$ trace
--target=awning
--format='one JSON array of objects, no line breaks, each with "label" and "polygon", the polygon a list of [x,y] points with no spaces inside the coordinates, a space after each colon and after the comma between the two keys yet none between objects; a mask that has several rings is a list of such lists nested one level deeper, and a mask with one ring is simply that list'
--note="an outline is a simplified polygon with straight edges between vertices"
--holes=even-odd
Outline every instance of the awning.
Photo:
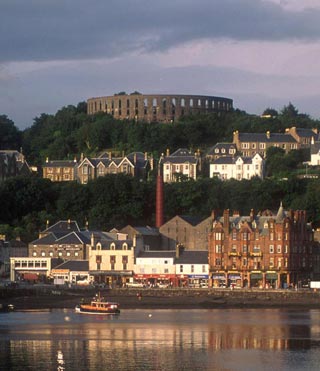
[{"label": "awning", "polygon": [[225,280],[225,275],[223,274],[213,274],[212,277],[212,279],[216,279]]},{"label": "awning", "polygon": [[38,276],[36,273],[24,273],[23,276],[24,279],[26,280],[35,281],[33,280],[38,280],[39,277]]},{"label": "awning", "polygon": [[241,279],[241,275],[239,274],[229,274],[228,277],[230,279]]},{"label": "awning", "polygon": [[188,275],[188,278],[201,279],[208,279],[208,275],[198,275],[194,274],[192,275]]},{"label": "awning", "polygon": [[133,276],[133,271],[110,271],[102,270],[100,271],[89,271],[89,274],[95,276],[125,276],[129,277]]}]

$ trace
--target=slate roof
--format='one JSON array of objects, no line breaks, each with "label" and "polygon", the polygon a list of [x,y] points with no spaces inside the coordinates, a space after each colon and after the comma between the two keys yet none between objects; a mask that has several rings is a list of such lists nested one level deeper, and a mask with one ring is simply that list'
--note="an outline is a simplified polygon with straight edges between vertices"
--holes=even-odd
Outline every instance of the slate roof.
[{"label": "slate roof", "polygon": [[302,128],[296,127],[295,130],[297,134],[301,137],[307,137],[311,138],[314,137],[316,138],[320,135],[316,133],[311,129],[309,128]]},{"label": "slate roof", "polygon": [[202,221],[206,219],[206,218],[196,216],[182,215],[177,215],[186,222],[193,226],[195,226],[202,222]]},{"label": "slate roof", "polygon": [[137,257],[146,258],[175,258],[176,255],[176,251],[174,250],[162,250],[157,251],[140,251]]},{"label": "slate roof", "polygon": [[[233,143],[217,143],[207,151],[207,155],[221,155],[222,152],[220,151],[223,149],[225,149],[225,155],[228,155],[230,149],[234,149],[237,150],[237,148],[235,144]],[[216,154],[215,150],[217,149],[219,150]]]},{"label": "slate roof", "polygon": [[235,164],[238,159],[240,158],[243,160],[244,164],[251,164],[252,162],[252,157],[236,156],[238,157],[226,156],[222,156],[224,157],[220,157],[215,160],[212,161],[212,164]]},{"label": "slate roof", "polygon": [[76,161],[66,160],[51,160],[53,161],[48,161],[43,165],[44,169],[46,167],[72,167],[72,168],[77,166],[77,162]]},{"label": "slate roof", "polygon": [[89,261],[87,260],[70,260],[66,261],[61,264],[57,265],[54,269],[62,269],[72,271],[89,271]]},{"label": "slate roof", "polygon": [[297,143],[296,139],[290,134],[276,133],[270,133],[269,138],[266,133],[239,133],[239,140],[242,142],[252,142],[279,143],[284,143],[282,142],[291,143]]},{"label": "slate roof", "polygon": [[159,231],[158,228],[155,228],[147,226],[145,227],[133,227],[134,229],[142,235],[146,236],[148,235],[157,236],[159,235]]},{"label": "slate roof", "polygon": [[49,234],[41,238],[35,240],[31,242],[31,244],[36,245],[52,245],[56,243],[57,237],[54,233],[49,233]]},{"label": "slate roof", "polygon": [[178,264],[208,264],[208,251],[206,250],[202,250],[194,251],[184,250],[178,258],[176,258],[175,263]]},{"label": "slate roof", "polygon": [[65,221],[61,220],[63,221],[59,221],[46,229],[44,232],[45,234],[45,232],[62,233],[60,232],[66,233],[72,231],[80,231],[80,229],[76,221],[71,220]]},{"label": "slate roof", "polygon": [[160,160],[163,164],[165,163],[182,164],[186,163],[197,164],[198,160],[198,159],[192,152],[185,148],[180,148],[169,156],[165,156]]}]

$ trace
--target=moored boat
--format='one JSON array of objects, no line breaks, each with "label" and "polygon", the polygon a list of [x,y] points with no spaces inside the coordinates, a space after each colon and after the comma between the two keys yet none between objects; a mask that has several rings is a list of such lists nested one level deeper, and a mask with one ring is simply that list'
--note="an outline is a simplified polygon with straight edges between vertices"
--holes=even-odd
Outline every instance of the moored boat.
[{"label": "moored boat", "polygon": [[110,302],[106,300],[99,295],[99,296],[95,297],[90,303],[82,303],[78,304],[75,308],[76,313],[91,314],[119,314],[120,312],[119,305],[120,307],[119,303],[114,302]]},{"label": "moored boat", "polygon": [[14,311],[14,305],[10,304],[1,304],[0,302],[0,312],[10,312]]}]

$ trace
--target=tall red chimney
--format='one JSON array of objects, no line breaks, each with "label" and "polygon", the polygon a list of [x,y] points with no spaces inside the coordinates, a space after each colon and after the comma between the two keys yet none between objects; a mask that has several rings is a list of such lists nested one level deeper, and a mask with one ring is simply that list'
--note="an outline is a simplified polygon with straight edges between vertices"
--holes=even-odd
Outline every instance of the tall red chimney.
[{"label": "tall red chimney", "polygon": [[159,228],[164,224],[164,188],[162,171],[161,166],[162,168],[162,158],[161,156],[158,166],[158,172],[156,186],[156,227]]}]

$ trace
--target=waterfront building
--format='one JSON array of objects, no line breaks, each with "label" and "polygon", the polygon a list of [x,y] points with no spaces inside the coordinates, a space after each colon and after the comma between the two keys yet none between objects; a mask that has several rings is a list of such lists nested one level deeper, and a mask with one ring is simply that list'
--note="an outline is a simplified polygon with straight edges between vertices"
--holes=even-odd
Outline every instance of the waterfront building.
[{"label": "waterfront building", "polygon": [[51,226],[47,222],[47,228],[43,231],[39,233],[39,238],[29,243],[28,247],[29,251],[29,257],[40,257],[59,258],[63,260],[86,260],[88,257],[88,249],[90,245],[90,232],[87,230],[81,231],[76,221],[68,220],[66,221],[60,221]]},{"label": "waterfront building", "polygon": [[50,275],[55,285],[88,285],[92,282],[92,278],[89,273],[89,260],[70,260],[61,263],[52,269]]},{"label": "waterfront building", "polygon": [[208,250],[208,237],[212,224],[212,217],[202,218],[193,216],[177,215],[159,227],[159,231],[162,239],[162,248],[166,250],[174,250],[177,245],[181,245],[187,250]]},{"label": "waterfront building", "polygon": [[93,232],[91,235],[91,244],[88,257],[89,263],[89,274],[94,277],[94,282],[103,283],[111,287],[120,286],[125,286],[129,279],[133,277],[134,273],[135,254],[138,254],[139,250],[133,243],[137,240],[129,240],[126,235],[122,234],[106,232]]},{"label": "waterfront building", "polygon": [[207,288],[208,286],[209,271],[208,254],[208,250],[200,251],[189,251],[182,248],[178,245],[176,252],[175,266],[176,270],[176,285],[180,287],[203,288]]},{"label": "waterfront building", "polygon": [[160,284],[169,285],[175,285],[175,264],[176,250],[163,250],[159,251],[141,251],[137,254],[134,268],[134,279],[137,281],[142,283],[147,286],[155,286]]},{"label": "waterfront building", "polygon": [[233,100],[228,98],[213,96],[196,95],[150,94],[147,95],[136,92],[129,95],[125,94],[116,94],[112,96],[95,97],[87,99],[87,113],[90,115],[100,112],[104,112],[120,120],[131,120],[151,122],[156,122],[171,123],[186,115],[194,114],[218,112],[227,112],[233,110]]},{"label": "waterfront building", "polygon": [[239,287],[284,288],[290,285],[296,285],[309,279],[312,271],[312,257],[314,244],[312,227],[307,221],[306,212],[299,210],[286,212],[281,204],[276,215],[268,211],[256,215],[252,209],[249,216],[241,216],[237,211],[230,215],[229,210],[225,210],[222,217],[213,217],[212,231],[209,236],[209,258],[211,281],[212,286],[216,287],[224,284]]},{"label": "waterfront building", "polygon": [[237,180],[250,179],[254,177],[264,178],[265,161],[260,154],[256,153],[253,157],[246,157],[240,156],[234,157],[228,156],[220,157],[213,161],[210,165],[210,178],[217,177],[222,180],[228,180],[233,178]]}]

